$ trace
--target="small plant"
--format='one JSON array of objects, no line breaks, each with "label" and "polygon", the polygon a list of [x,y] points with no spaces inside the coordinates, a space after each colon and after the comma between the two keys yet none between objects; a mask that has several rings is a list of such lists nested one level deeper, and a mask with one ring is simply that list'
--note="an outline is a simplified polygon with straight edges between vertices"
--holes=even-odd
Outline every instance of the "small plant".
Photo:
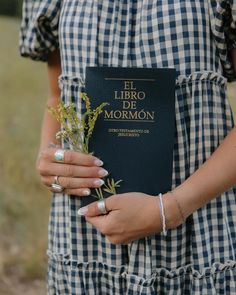
[{"label": "small plant", "polygon": [[[103,103],[94,109],[91,108],[90,100],[86,93],[82,91],[81,95],[81,99],[84,101],[86,110],[84,114],[83,113],[80,120],[76,112],[76,107],[74,103],[66,104],[60,102],[56,108],[50,107],[48,105],[48,110],[53,116],[61,125],[61,130],[56,134],[56,138],[63,140],[71,146],[74,151],[76,151],[88,154],[94,154],[91,152],[89,152],[89,142],[92,136],[96,122],[99,116],[103,111],[108,104],[109,103]],[[101,188],[95,189],[96,195],[91,195],[99,199],[104,199],[104,192],[111,194],[115,194],[117,193],[116,189],[121,186],[118,184],[123,180],[115,181],[113,178],[111,179],[106,178],[104,184]]]},{"label": "small plant", "polygon": [[108,193],[112,195],[118,194],[117,193],[116,188],[120,187],[119,183],[123,181],[121,180],[115,182],[113,178],[109,179],[107,178],[102,188],[95,189],[96,193],[96,195],[91,195],[101,200],[102,199],[104,199],[104,196],[103,191]]},{"label": "small plant", "polygon": [[75,104],[71,103],[69,104],[65,104],[61,101],[57,107],[58,108],[48,107],[49,112],[54,116],[57,121],[61,124],[62,130],[57,133],[56,136],[57,139],[62,139],[66,142],[71,146],[72,146],[73,150],[89,154],[89,141],[92,135],[98,116],[103,112],[103,108],[109,104],[103,103],[97,107],[93,111],[91,108],[89,99],[86,93],[82,93],[81,97],[85,103],[86,108],[86,112],[82,116],[81,121],[76,112]]}]

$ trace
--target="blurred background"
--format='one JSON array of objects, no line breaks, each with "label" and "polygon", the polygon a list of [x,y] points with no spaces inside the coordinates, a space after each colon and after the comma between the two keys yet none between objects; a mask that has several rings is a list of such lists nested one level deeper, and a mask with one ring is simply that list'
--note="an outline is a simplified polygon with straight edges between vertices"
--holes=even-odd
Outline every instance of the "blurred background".
[{"label": "blurred background", "polygon": [[39,62],[34,62],[19,57],[18,48],[18,39],[20,23],[22,0],[0,0],[0,127],[0,295],[17,295],[40,295],[46,294],[45,281],[46,269],[47,226],[50,203],[50,194],[41,185],[35,169],[35,161],[39,144],[40,126],[47,95],[47,88],[46,65]]},{"label": "blurred background", "polygon": [[[1,0],[0,7],[0,35],[1,39],[0,46],[0,295],[41,295],[46,294],[45,282],[46,268],[47,226],[50,203],[50,194],[41,185],[35,169],[35,161],[39,143],[40,127],[47,96],[47,86],[46,65],[39,62],[34,62],[19,57],[18,48],[18,39],[20,23],[22,0]],[[230,83],[228,90],[231,104],[236,114],[236,83]]]}]

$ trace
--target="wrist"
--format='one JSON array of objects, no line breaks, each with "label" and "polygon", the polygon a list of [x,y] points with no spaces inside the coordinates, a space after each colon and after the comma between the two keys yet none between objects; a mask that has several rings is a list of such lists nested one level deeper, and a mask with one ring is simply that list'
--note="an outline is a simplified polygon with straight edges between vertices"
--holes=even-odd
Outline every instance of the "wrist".
[{"label": "wrist", "polygon": [[186,218],[185,215],[182,210],[181,206],[178,201],[177,197],[171,192],[169,192],[163,195],[163,201],[165,213],[166,224],[166,228],[169,229],[174,229],[176,228],[183,223],[184,223]]}]

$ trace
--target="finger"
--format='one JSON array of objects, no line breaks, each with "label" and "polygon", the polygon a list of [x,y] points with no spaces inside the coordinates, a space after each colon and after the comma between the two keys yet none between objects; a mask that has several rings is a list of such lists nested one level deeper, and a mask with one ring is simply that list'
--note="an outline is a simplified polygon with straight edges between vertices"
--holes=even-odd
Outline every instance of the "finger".
[{"label": "finger", "polygon": [[[79,209],[78,211],[78,215],[83,215],[87,217],[94,217],[102,215],[104,215],[101,211],[98,206],[98,203],[99,201],[95,202],[94,202],[86,206]],[[112,195],[111,197],[108,198],[103,200],[105,203],[105,207],[107,212],[112,211],[113,209],[113,205],[112,207],[113,201],[110,199],[114,199]]]},{"label": "finger", "polygon": [[[110,211],[120,210],[121,206],[121,205],[124,201],[123,196],[126,194],[116,194],[102,200],[105,202],[105,206],[106,210],[109,214]],[[78,215],[83,215],[87,217],[92,217],[104,215],[98,207],[98,201],[96,202],[90,203],[90,204],[84,207],[81,207],[78,211]]]},{"label": "finger", "polygon": [[[64,157],[64,163],[75,165],[90,166],[102,166],[103,164],[103,162],[99,159],[94,156],[91,155],[73,151],[71,150],[65,150]],[[50,148],[46,150],[45,150],[42,155],[42,158],[47,159],[45,160],[56,162],[54,159],[54,155],[57,150],[57,149]]]},{"label": "finger", "polygon": [[[101,187],[104,183],[104,182],[102,179],[98,178],[73,178],[63,177],[59,177],[58,180],[58,182],[63,188],[68,189],[88,188],[97,188]],[[43,184],[49,187],[55,182],[55,177],[49,176],[50,177],[45,176],[47,177],[43,176],[45,177],[41,177]]]},{"label": "finger", "polygon": [[[63,193],[64,194],[76,196],[83,197],[89,196],[91,194],[91,190],[88,188],[81,188],[77,189],[67,189],[63,190],[62,194]],[[51,188],[53,187],[49,187],[49,189],[50,191],[55,193],[55,191]]]},{"label": "finger", "polygon": [[98,229],[101,233],[105,235],[109,232],[110,234],[110,228],[108,231],[109,225],[108,226],[109,219],[108,221],[109,215],[99,215],[101,216],[91,217],[87,217],[86,215],[86,221],[88,222]]},{"label": "finger", "polygon": [[88,188],[80,188],[78,189],[66,189],[64,192],[65,194],[70,195],[76,196],[83,197],[89,196],[91,194],[91,190]]},{"label": "finger", "polygon": [[[87,217],[93,217],[103,215],[103,214],[99,208],[98,207],[98,201],[96,202],[94,202],[86,206],[79,209],[78,212],[79,215],[84,215]],[[121,197],[125,194],[116,194],[118,195],[113,195],[105,199],[104,199],[106,211],[108,212],[118,210],[120,209],[120,203]]]},{"label": "finger", "polygon": [[66,177],[85,177],[83,178],[90,177],[104,177],[108,175],[108,171],[100,167],[89,167],[73,165],[70,165],[58,163],[51,163],[49,166],[48,162],[43,162],[39,167],[39,174],[43,176],[58,175]]}]

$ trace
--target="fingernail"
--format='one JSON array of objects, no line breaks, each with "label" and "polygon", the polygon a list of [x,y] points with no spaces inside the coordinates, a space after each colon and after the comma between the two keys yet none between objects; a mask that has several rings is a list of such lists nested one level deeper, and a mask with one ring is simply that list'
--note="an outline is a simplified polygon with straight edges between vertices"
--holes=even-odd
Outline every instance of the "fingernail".
[{"label": "fingernail", "polygon": [[98,159],[97,158],[94,162],[95,165],[98,166],[102,166],[104,164],[103,161],[102,161]]},{"label": "fingernail", "polygon": [[104,177],[108,175],[108,171],[104,169],[100,169],[98,172],[99,176]]},{"label": "fingernail", "polygon": [[88,211],[88,206],[84,206],[86,207],[82,207],[78,210],[77,214],[78,212],[78,215],[82,216],[86,215],[86,214]]},{"label": "fingernail", "polygon": [[83,189],[83,195],[85,196],[89,196],[91,192],[89,189],[85,189],[84,191]]},{"label": "fingernail", "polygon": [[105,182],[101,179],[97,179],[99,180],[95,180],[94,183],[95,186],[99,186],[99,187],[103,185],[104,183]]}]

